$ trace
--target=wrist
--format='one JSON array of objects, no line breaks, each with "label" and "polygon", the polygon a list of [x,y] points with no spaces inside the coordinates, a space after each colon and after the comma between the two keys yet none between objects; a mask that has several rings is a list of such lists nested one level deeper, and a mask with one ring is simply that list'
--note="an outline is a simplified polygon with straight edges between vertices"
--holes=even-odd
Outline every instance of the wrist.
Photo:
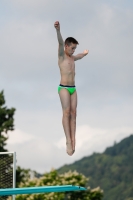
[{"label": "wrist", "polygon": [[60,29],[56,29],[56,31],[60,33]]}]

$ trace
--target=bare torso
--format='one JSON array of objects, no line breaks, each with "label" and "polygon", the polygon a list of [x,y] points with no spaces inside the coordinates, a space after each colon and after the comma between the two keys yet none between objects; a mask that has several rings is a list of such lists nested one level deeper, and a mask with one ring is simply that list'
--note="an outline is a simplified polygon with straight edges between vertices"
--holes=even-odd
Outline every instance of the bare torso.
[{"label": "bare torso", "polygon": [[75,85],[75,68],[74,57],[72,56],[67,56],[65,53],[64,58],[59,58],[58,64],[60,69],[61,79],[60,84],[64,85],[73,86]]}]

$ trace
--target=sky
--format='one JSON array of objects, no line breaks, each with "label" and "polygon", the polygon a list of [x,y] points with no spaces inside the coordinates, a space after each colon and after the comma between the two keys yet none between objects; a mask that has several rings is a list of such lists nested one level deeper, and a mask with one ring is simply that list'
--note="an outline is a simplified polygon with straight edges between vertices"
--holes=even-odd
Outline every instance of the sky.
[{"label": "sky", "polygon": [[[107,147],[112,146],[115,142],[119,142],[133,133],[133,64],[133,2],[129,0],[99,0],[71,0],[5,0],[0,1],[0,91],[4,90],[4,94],[7,108],[16,108],[15,117],[15,130],[8,133],[9,137],[6,148],[10,151],[16,151],[17,157],[17,164],[24,168],[29,168],[40,173],[52,170],[50,168],[58,168],[66,164],[72,163],[95,152],[103,152]],[[70,36],[76,38],[79,44],[75,54],[82,53],[85,49],[89,49],[89,54],[81,60],[75,62],[76,66],[76,85],[78,96],[76,143],[76,153],[71,157],[66,154],[65,139],[65,135],[62,126],[62,111],[57,89],[60,82],[60,75],[58,65],[58,45],[54,22],[58,20],[60,22],[62,38],[64,39]]]}]

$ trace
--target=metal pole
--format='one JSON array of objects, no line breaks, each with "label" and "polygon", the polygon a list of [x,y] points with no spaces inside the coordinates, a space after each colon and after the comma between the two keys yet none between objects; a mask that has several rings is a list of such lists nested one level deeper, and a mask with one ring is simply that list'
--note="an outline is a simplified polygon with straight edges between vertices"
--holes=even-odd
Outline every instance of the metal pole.
[{"label": "metal pole", "polygon": [[[16,186],[16,152],[14,152],[13,155],[13,188],[17,187]],[[15,196],[14,194],[12,199],[15,200]]]}]

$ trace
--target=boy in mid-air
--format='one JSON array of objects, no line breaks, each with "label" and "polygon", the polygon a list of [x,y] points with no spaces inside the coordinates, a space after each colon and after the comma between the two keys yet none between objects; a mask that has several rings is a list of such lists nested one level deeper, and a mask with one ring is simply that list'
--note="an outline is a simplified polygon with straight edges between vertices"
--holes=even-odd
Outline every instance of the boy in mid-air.
[{"label": "boy in mid-air", "polygon": [[77,94],[75,84],[75,65],[74,61],[76,61],[82,58],[88,54],[88,50],[84,50],[84,52],[77,55],[73,56],[73,52],[74,53],[78,43],[74,38],[70,37],[67,38],[64,44],[60,31],[60,25],[58,21],[56,21],[54,25],[55,29],[56,29],[59,46],[58,53],[58,63],[60,70],[61,77],[60,84],[58,88],[58,92],[59,94],[63,112],[63,117],[62,121],[64,130],[66,137],[66,149],[67,153],[71,156],[74,153],[75,149],[75,142],[76,122],[76,118],[77,98]]}]

